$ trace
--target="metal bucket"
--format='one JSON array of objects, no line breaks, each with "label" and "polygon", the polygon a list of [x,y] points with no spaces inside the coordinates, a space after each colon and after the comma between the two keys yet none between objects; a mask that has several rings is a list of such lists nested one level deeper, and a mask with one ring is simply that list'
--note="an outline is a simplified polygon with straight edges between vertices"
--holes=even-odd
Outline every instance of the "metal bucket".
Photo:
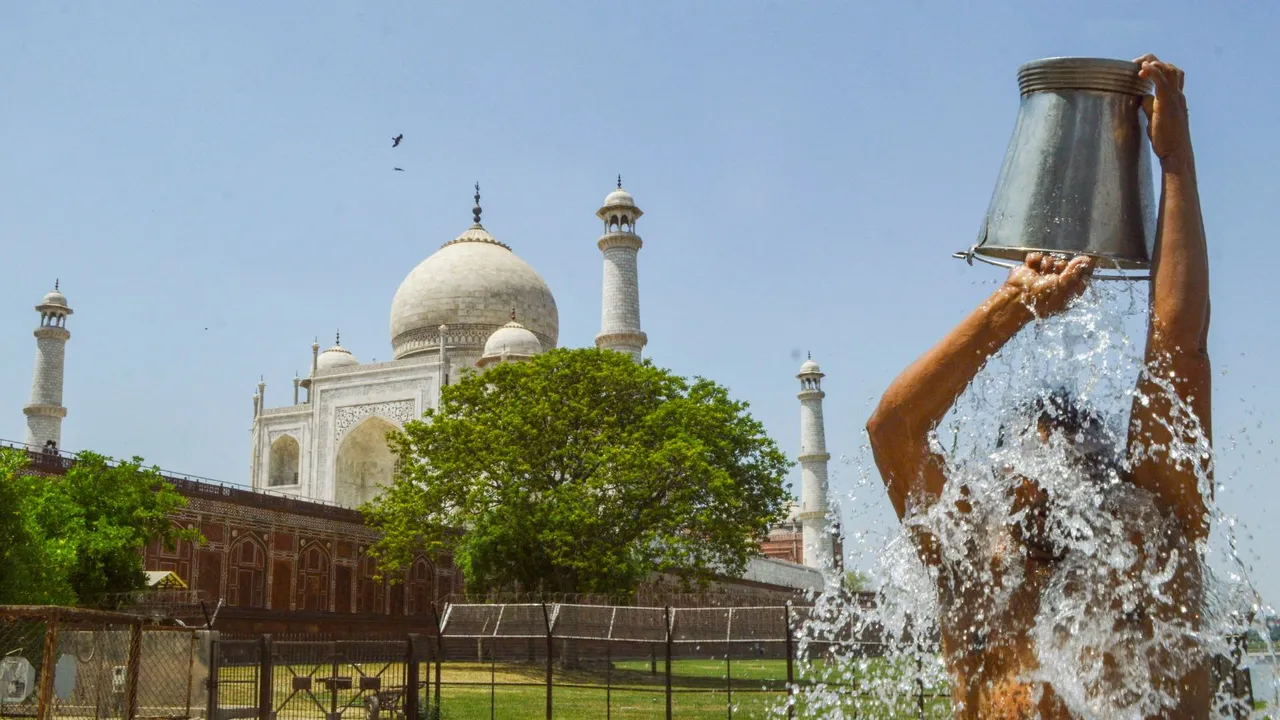
[{"label": "metal bucket", "polygon": [[1139,279],[1147,276],[1131,272],[1148,269],[1154,245],[1155,209],[1151,156],[1146,117],[1141,108],[1142,96],[1150,92],[1150,83],[1138,76],[1140,65],[1127,61],[1086,58],[1049,58],[1024,64],[1017,73],[1022,98],[1016,124],[976,245],[953,256],[1008,267],[1021,263],[1031,251],[1073,256],[1083,254],[1098,258],[1097,277]]}]

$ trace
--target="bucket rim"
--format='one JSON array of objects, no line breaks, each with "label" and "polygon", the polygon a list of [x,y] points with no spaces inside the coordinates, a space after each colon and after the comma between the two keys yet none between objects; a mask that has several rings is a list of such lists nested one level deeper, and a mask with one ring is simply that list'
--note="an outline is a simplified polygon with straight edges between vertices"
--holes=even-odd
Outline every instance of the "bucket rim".
[{"label": "bucket rim", "polygon": [[1142,67],[1134,61],[1088,56],[1052,56],[1029,61],[1019,66],[1018,71],[1019,75],[1026,70],[1043,67],[1105,67],[1137,73]]},{"label": "bucket rim", "polygon": [[1152,87],[1151,82],[1138,76],[1141,65],[1132,61],[1105,58],[1064,56],[1038,59],[1025,63],[1018,68],[1017,76],[1022,96],[1036,92],[1066,90],[1079,90],[1141,95],[1150,94]]},{"label": "bucket rim", "polygon": [[1005,269],[1009,269],[1022,265],[1025,261],[1025,255],[1034,252],[1070,257],[1083,255],[1091,257],[1098,261],[1092,278],[1096,280],[1117,280],[1140,281],[1150,279],[1150,262],[1121,257],[1111,253],[1053,250],[1039,248],[983,246],[980,242],[966,250],[953,253],[952,258],[966,260],[971,266],[974,260]]},{"label": "bucket rim", "polygon": [[1145,259],[1136,259],[1111,252],[1092,250],[1071,250],[1026,246],[1002,246],[980,244],[972,249],[977,254],[995,258],[1012,260],[1018,263],[1024,262],[1027,255],[1034,253],[1072,257],[1083,255],[1111,263],[1117,264],[1120,268],[1128,270],[1144,270],[1150,268],[1150,261]]}]

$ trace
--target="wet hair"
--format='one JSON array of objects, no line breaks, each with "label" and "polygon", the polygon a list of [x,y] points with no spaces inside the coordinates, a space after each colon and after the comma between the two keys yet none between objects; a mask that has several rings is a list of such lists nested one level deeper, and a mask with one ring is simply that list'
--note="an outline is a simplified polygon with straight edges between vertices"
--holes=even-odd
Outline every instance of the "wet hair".
[{"label": "wet hair", "polygon": [[[1044,427],[1052,431],[1060,431],[1068,438],[1073,439],[1081,433],[1098,432],[1105,427],[1104,421],[1098,413],[1083,404],[1065,387],[1057,387],[1047,392],[1037,394],[1034,398],[1020,402],[1011,414],[1020,421],[1040,427]],[[1003,447],[1011,431],[1010,422],[1001,423],[997,433],[996,448]]]},{"label": "wet hair", "polygon": [[1115,444],[1103,417],[1064,387],[1058,387],[1019,403],[1010,414],[1011,418],[999,426],[995,448],[1001,448],[1020,433],[1035,430],[1046,430],[1051,433],[1061,433],[1068,442],[1077,447],[1090,475],[1098,479],[1109,476],[1118,466],[1119,458]]},{"label": "wet hair", "polygon": [[[1061,433],[1077,454],[1075,460],[1068,460],[1079,477],[1101,484],[1114,475],[1117,466],[1115,449],[1111,443],[1106,424],[1102,416],[1063,387],[1058,387],[1018,403],[1013,410],[1009,421],[1001,424],[996,444],[998,449],[1022,433],[1047,431],[1052,434]],[[1013,536],[1034,556],[1043,560],[1058,560],[1066,554],[1067,547],[1061,539],[1047,530],[1048,516],[1052,513],[1049,496],[1021,507],[1024,513],[1012,528]],[[1038,486],[1033,478],[1021,480]],[[1020,509],[1016,499],[1014,509]]]},{"label": "wet hair", "polygon": [[1039,424],[1045,425],[1051,430],[1058,430],[1068,437],[1073,438],[1082,432],[1101,430],[1104,426],[1103,420],[1096,412],[1082,404],[1065,388],[1059,387],[1046,394],[1037,396],[1032,402],[1034,416]]}]

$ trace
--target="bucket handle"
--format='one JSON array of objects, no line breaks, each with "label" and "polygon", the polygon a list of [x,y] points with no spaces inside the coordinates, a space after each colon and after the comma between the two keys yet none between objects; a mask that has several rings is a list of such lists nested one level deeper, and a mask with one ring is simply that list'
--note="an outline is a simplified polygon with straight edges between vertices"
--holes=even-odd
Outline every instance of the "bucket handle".
[{"label": "bucket handle", "polygon": [[[995,258],[990,258],[976,253],[977,244],[965,251],[958,251],[952,254],[952,258],[965,260],[971,267],[975,259],[984,263],[1006,269],[1013,269],[1023,263]],[[1122,280],[1137,281],[1149,279],[1149,274],[1136,274],[1126,273],[1119,265],[1118,261],[1110,258],[1097,258],[1103,261],[1110,261],[1114,267],[1115,274],[1094,275],[1094,279],[1101,280]],[[1068,255],[1061,253],[1048,253],[1064,257],[1068,257]]]}]

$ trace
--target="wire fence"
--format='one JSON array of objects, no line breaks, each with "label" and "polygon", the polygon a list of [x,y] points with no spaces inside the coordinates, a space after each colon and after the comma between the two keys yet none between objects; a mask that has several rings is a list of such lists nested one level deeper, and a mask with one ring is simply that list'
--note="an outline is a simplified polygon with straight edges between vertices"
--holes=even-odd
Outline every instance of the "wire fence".
[{"label": "wire fence", "polygon": [[843,637],[824,645],[809,643],[810,662],[799,662],[796,636],[810,608],[785,606],[683,608],[524,603],[518,604],[451,604],[439,609],[436,634],[352,641],[309,635],[219,636],[214,641],[209,717],[215,719],[339,720],[343,718],[427,720],[465,718],[749,718],[775,715],[805,716],[805,689],[821,686],[824,693],[855,701],[859,709],[883,717],[951,717],[947,687],[917,683],[899,697],[882,697],[854,673],[836,681],[820,667],[825,656],[878,658],[884,647],[874,638]]},{"label": "wire fence", "polygon": [[80,609],[44,607],[0,607],[0,717],[38,718],[189,718],[203,715],[207,704],[207,634],[188,629],[160,627],[139,616]]},{"label": "wire fence", "polygon": [[[890,659],[880,637],[856,634],[850,627],[820,643],[802,635],[814,609],[800,606],[673,607],[613,606],[555,603],[451,604],[435,608],[435,633],[349,640],[315,635],[228,635],[210,630],[160,626],[147,616],[62,608],[0,607],[0,718],[120,718],[124,720],[458,720],[472,718],[710,718],[807,717],[811,697],[855,717],[946,718],[952,715],[945,675],[926,658]],[[1253,704],[1248,672],[1224,657],[1214,681],[1246,709]]]}]

